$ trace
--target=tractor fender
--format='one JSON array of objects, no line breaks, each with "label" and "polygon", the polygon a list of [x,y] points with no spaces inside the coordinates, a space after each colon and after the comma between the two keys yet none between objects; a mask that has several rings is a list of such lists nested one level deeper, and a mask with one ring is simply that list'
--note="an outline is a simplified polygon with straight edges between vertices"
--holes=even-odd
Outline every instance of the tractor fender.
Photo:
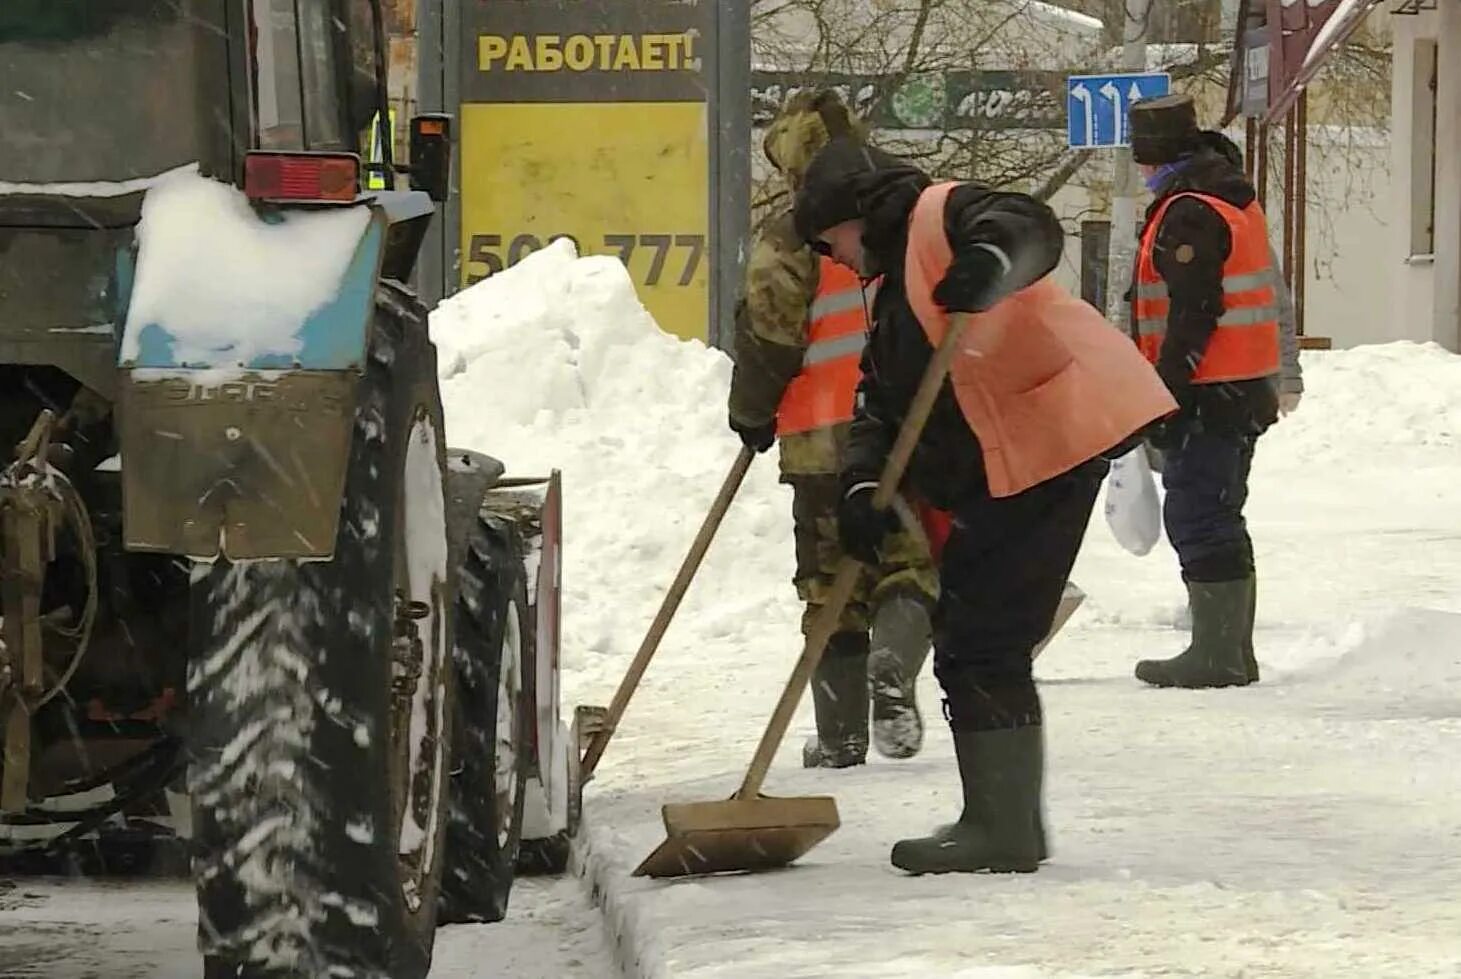
[{"label": "tractor fender", "polygon": [[[130,550],[179,554],[196,560],[331,559],[355,418],[357,384],[365,366],[371,321],[381,315],[420,319],[419,329],[426,330],[426,313],[408,289],[380,278],[393,216],[368,200],[356,205],[366,215],[342,275],[327,301],[310,310],[278,310],[295,321],[291,353],[251,350],[246,338],[228,337],[227,309],[209,310],[195,302],[184,307],[219,322],[191,322],[175,314],[164,324],[139,313],[134,291],[119,356],[119,438],[121,446],[125,544]],[[269,214],[263,224],[296,224],[340,218],[337,210],[287,210]],[[145,239],[136,263],[139,283],[150,273]],[[167,268],[161,278],[185,288],[177,272]],[[161,262],[178,262],[161,251]]]}]

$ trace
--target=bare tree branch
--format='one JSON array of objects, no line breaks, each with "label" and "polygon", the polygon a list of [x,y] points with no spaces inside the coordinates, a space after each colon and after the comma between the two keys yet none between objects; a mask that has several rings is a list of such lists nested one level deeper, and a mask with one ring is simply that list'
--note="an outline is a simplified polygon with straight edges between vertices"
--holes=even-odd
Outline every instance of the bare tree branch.
[{"label": "bare tree branch", "polygon": [[1067,160],[1053,171],[1039,188],[1031,192],[1032,196],[1041,201],[1047,201],[1076,175],[1095,154],[1089,150],[1071,151]]}]

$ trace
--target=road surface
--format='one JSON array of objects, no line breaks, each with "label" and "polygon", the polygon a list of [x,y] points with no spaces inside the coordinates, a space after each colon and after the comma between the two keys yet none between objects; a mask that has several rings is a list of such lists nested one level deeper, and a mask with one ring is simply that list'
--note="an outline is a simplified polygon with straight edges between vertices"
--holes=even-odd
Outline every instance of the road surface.
[{"label": "road surface", "polygon": [[[194,947],[195,909],[191,888],[182,882],[72,881],[53,878],[0,878],[0,979],[199,979],[202,967]],[[610,979],[617,976],[597,911],[586,902],[577,879],[522,879],[515,883],[509,919],[494,925],[450,926],[439,933],[431,979]]]}]

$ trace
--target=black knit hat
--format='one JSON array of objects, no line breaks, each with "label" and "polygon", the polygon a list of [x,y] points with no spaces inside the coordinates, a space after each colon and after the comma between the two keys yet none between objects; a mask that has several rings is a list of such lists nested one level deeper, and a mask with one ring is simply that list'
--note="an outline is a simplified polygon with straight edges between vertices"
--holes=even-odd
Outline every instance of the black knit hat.
[{"label": "black knit hat", "polygon": [[823,232],[842,223],[862,217],[859,204],[859,192],[867,179],[879,173],[910,168],[906,162],[850,136],[840,136],[833,139],[814,157],[805,174],[803,185],[796,196],[794,214],[795,230],[804,240],[811,241]]},{"label": "black knit hat", "polygon": [[1193,99],[1189,95],[1175,94],[1138,102],[1129,109],[1129,127],[1133,158],[1138,164],[1159,165],[1174,162],[1194,152],[1199,146],[1199,132]]}]

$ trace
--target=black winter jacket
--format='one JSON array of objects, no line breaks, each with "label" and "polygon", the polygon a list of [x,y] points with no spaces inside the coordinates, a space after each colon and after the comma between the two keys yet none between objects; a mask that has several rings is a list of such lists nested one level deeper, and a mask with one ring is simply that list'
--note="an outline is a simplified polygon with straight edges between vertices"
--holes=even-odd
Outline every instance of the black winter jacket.
[{"label": "black winter jacket", "polygon": [[[1192,378],[1224,310],[1223,267],[1232,249],[1231,233],[1225,220],[1211,207],[1189,196],[1170,204],[1156,236],[1154,261],[1158,272],[1167,283],[1171,302],[1167,332],[1156,367],[1181,409],[1155,441],[1166,448],[1181,441],[1183,433],[1197,428],[1225,434],[1259,435],[1277,420],[1277,393],[1270,378],[1212,384],[1192,384]],[[1254,187],[1219,145],[1203,147],[1162,187],[1146,213],[1142,236],[1164,200],[1174,194],[1193,191],[1214,196],[1242,209],[1255,199]],[[1135,336],[1134,311],[1131,329]]]},{"label": "black winter jacket", "polygon": [[[934,351],[908,302],[903,274],[908,224],[914,204],[930,181],[921,171],[880,161],[857,179],[856,209],[865,222],[863,244],[874,267],[883,274],[872,310],[873,323],[862,359],[862,375],[842,478],[844,487],[877,480]],[[1051,209],[1024,194],[999,192],[968,183],[950,193],[943,223],[964,281],[993,284],[1006,274],[1001,262],[978,244],[991,244],[1016,260],[1002,288],[1014,292],[1052,272],[1062,256],[1063,231]],[[959,408],[949,383],[945,382],[915,451],[903,485],[936,507],[955,510],[961,502],[989,494],[981,447]],[[814,200],[823,190],[812,183],[818,173],[811,171],[802,193]]]}]

